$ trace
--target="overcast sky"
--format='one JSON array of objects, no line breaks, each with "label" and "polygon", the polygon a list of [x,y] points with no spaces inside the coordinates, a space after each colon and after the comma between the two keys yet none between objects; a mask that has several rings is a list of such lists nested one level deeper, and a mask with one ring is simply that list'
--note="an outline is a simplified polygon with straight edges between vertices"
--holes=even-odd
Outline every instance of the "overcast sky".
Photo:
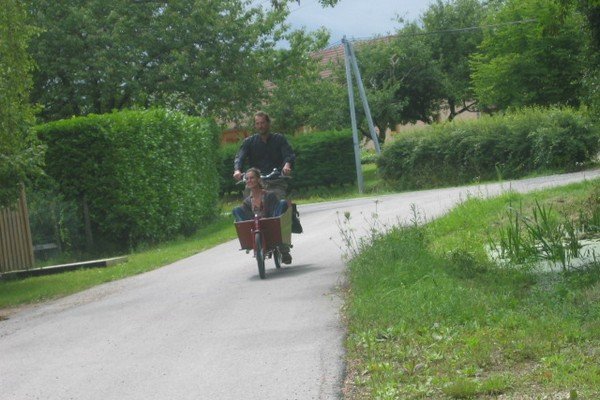
[{"label": "overcast sky", "polygon": [[340,42],[344,35],[349,39],[357,39],[368,38],[373,36],[394,33],[400,25],[397,21],[397,15],[411,21],[417,20],[420,16],[434,0],[342,0],[333,8],[324,8],[315,0],[300,0],[300,4],[292,3],[290,7],[291,12],[288,21],[294,29],[304,27],[310,32],[323,26],[331,32],[331,43]]}]

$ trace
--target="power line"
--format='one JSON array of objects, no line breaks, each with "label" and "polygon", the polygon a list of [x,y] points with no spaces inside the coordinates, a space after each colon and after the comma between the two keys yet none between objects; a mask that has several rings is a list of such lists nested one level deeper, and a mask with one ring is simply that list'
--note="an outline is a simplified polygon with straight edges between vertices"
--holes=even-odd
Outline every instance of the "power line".
[{"label": "power line", "polygon": [[[388,35],[354,38],[350,40],[353,42],[368,41],[379,38],[409,37],[436,35],[448,33],[454,33],[463,32],[486,29],[490,29],[508,25],[527,24],[537,22],[537,19],[524,19],[526,20],[510,21],[496,24],[484,25],[461,28],[457,28],[442,30],[425,32],[405,33],[400,33],[392,35]],[[341,44],[341,39],[328,46],[329,47]]]},{"label": "power line", "polygon": [[[510,25],[527,24],[537,22],[537,19],[528,19],[511,21],[495,24],[475,26],[461,28],[457,28],[426,32],[406,33],[399,33],[391,35],[382,35],[367,37],[347,39],[352,42],[357,42],[368,41],[379,38],[409,37],[424,36],[436,35],[450,33],[456,33],[495,28]],[[297,8],[288,11],[290,14],[308,6],[314,6],[315,4],[306,3],[300,4]],[[329,44],[326,49],[338,46],[342,44],[342,40],[341,39]],[[268,4],[266,3],[271,3],[271,0],[264,0],[258,5],[261,6]]]},{"label": "power line", "polygon": [[525,24],[530,23],[537,22],[537,19],[527,19],[525,20],[511,21],[497,24],[485,25],[462,28],[459,28],[443,30],[410,34],[399,34],[393,36],[421,36],[448,33],[462,32],[476,30],[480,30],[486,28],[494,28],[502,26],[511,25]]}]

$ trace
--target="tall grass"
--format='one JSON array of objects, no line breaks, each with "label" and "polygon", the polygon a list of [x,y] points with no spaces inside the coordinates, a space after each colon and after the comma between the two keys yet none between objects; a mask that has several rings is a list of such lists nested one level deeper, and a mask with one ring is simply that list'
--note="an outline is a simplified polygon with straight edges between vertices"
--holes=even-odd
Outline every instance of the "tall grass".
[{"label": "tall grass", "polygon": [[469,199],[448,215],[424,226],[396,227],[387,235],[377,238],[350,262],[346,315],[349,322],[347,345],[349,370],[345,388],[349,399],[402,399],[495,398],[502,395],[506,398],[594,398],[600,396],[600,309],[600,266],[594,261],[579,270],[540,274],[526,268],[504,268],[490,261],[485,249],[490,229],[501,229],[506,225],[503,216],[505,208],[518,201],[526,211],[544,209],[560,204],[574,214],[585,204],[595,187],[590,182],[524,196],[511,194],[491,200]]},{"label": "tall grass", "polygon": [[490,237],[491,249],[498,251],[501,258],[515,264],[538,263],[541,259],[560,266],[564,271],[574,267],[571,262],[580,256],[580,252],[583,246],[580,240],[597,234],[597,218],[600,208],[600,198],[594,193],[600,188],[600,184],[593,184],[592,192],[585,203],[580,206],[577,218],[569,216],[566,212],[558,213],[553,210],[552,206],[547,206],[536,200],[529,216],[522,209],[522,204],[517,208],[510,205],[506,211],[506,224],[498,229],[498,240]]}]

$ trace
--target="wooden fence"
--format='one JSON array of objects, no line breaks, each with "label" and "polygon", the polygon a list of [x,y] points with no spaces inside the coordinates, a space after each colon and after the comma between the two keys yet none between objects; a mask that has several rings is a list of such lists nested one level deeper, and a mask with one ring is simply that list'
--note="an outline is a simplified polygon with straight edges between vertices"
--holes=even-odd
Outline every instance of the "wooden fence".
[{"label": "wooden fence", "polygon": [[22,187],[18,204],[13,208],[8,208],[0,209],[0,273],[31,268],[34,264],[34,258],[32,242],[27,206],[24,189]]}]

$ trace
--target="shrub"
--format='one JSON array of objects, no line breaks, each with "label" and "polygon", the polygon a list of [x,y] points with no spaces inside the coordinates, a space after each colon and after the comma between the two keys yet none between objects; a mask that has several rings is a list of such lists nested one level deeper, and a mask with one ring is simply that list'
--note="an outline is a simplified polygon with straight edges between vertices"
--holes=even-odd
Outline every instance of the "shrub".
[{"label": "shrub", "polygon": [[294,138],[292,145],[297,156],[292,188],[298,190],[309,187],[328,186],[339,186],[354,182],[356,177],[354,152],[351,132],[347,130],[307,134]]},{"label": "shrub", "polygon": [[236,185],[236,183],[232,176],[233,174],[233,168],[235,156],[241,144],[224,144],[219,150],[219,158],[220,162],[219,167],[219,178],[221,194],[230,193],[241,193],[244,189],[243,185]]},{"label": "shrub", "polygon": [[404,189],[460,184],[497,178],[517,178],[533,172],[556,171],[571,171],[593,162],[599,150],[599,129],[590,118],[572,109],[554,109],[531,108],[501,116],[485,117],[475,121],[456,121],[431,127],[400,138],[385,148],[378,162],[383,178]]},{"label": "shrub", "polygon": [[126,111],[103,115],[93,115],[45,124],[37,128],[39,136],[47,145],[46,172],[58,182],[60,190],[67,200],[76,201],[82,211],[87,206],[94,239],[114,243],[133,246],[142,242],[157,242],[181,233],[189,233],[198,228],[203,221],[214,216],[218,197],[218,178],[216,166],[217,132],[215,124],[211,121],[160,109],[147,111]]},{"label": "shrub", "polygon": [[[296,137],[287,137],[296,155],[296,161],[291,182],[291,189],[298,190],[311,187],[343,185],[354,182],[356,175],[355,171],[353,145],[351,131],[331,131],[307,134]],[[221,189],[223,193],[240,192],[244,189],[241,185],[236,185],[232,178],[233,166],[233,161],[240,144],[222,146],[220,150],[220,173]]]},{"label": "shrub", "polygon": [[58,185],[51,177],[45,175],[36,178],[27,194],[28,211],[33,244],[56,243],[59,251],[65,250],[69,252],[74,249],[84,249],[85,243],[83,221],[77,214],[77,204],[73,201],[66,200],[59,190]]},{"label": "shrub", "polygon": [[598,150],[598,130],[589,119],[581,114],[561,112],[552,109],[548,116],[550,124],[540,126],[529,135],[533,146],[534,164],[534,169],[556,169],[575,170],[595,157]]}]

